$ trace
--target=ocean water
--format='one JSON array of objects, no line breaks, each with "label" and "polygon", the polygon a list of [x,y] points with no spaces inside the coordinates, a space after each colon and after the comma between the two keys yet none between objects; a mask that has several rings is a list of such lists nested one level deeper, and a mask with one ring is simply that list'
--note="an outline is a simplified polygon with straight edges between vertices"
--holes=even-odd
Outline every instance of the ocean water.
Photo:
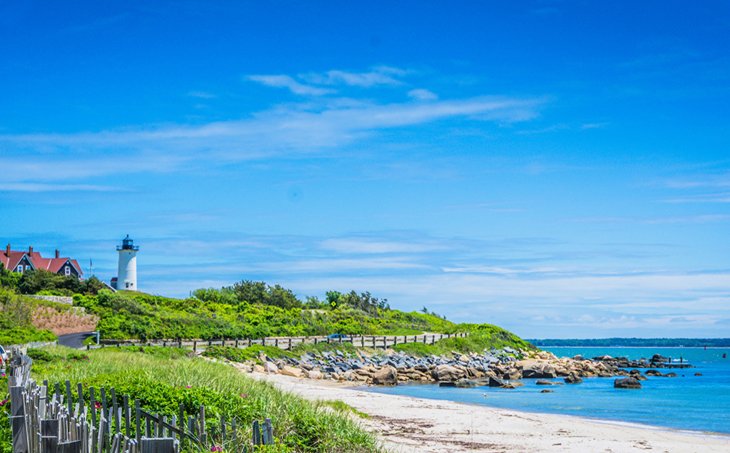
[{"label": "ocean water", "polygon": [[[575,385],[539,386],[535,384],[536,379],[523,379],[524,386],[516,389],[503,389],[484,387],[466,389],[443,387],[430,384],[411,384],[392,387],[368,387],[367,391],[433,399],[439,399],[541,413],[565,414],[600,419],[637,423],[686,430],[704,431],[730,434],[730,348],[619,348],[590,347],[543,347],[560,357],[570,357],[580,354],[587,358],[608,354],[615,357],[627,357],[631,359],[649,358],[654,354],[689,360],[696,367],[687,369],[659,369],[663,374],[672,371],[678,374],[677,378],[651,377],[642,382],[642,390],[613,389],[614,378],[586,378],[583,383]],[[555,392],[542,394],[540,390],[548,388]],[[554,380],[562,383],[562,377]],[[728,354],[724,360],[722,354]]]}]

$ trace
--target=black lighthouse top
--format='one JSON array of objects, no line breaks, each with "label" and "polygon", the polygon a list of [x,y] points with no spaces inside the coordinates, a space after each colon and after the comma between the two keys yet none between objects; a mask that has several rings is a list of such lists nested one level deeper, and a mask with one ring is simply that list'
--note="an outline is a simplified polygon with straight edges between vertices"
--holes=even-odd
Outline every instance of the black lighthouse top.
[{"label": "black lighthouse top", "polygon": [[128,234],[127,234],[125,238],[122,240],[122,244],[121,246],[117,246],[117,250],[127,250],[138,251],[139,247],[138,246],[134,246],[133,241],[134,240],[130,238]]}]

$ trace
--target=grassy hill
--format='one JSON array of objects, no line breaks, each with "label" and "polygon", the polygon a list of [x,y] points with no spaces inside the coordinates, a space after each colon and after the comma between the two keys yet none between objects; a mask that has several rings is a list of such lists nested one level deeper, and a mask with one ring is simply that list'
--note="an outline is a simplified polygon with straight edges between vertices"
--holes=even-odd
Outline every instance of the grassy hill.
[{"label": "grassy hill", "polygon": [[117,292],[102,291],[96,296],[75,295],[75,304],[85,307],[100,318],[98,328],[103,338],[124,339],[151,339],[198,338],[207,339],[230,338],[258,338],[270,336],[303,336],[324,335],[336,332],[346,334],[403,335],[430,332],[455,332],[458,325],[434,315],[414,312],[408,313],[388,308],[374,308],[367,310],[344,303],[333,307],[326,304],[315,308],[305,305],[284,307],[257,302],[239,301],[207,301],[196,298],[177,299],[132,292]]},{"label": "grassy hill", "polygon": [[276,336],[311,336],[335,333],[358,335],[414,335],[426,332],[437,333],[471,332],[470,338],[448,340],[437,345],[413,345],[400,347],[405,351],[421,354],[455,351],[470,352],[492,347],[510,347],[524,349],[532,346],[515,335],[499,327],[487,324],[456,324],[424,308],[421,312],[405,312],[391,308],[386,299],[379,299],[368,293],[328,291],[324,300],[312,297],[301,300],[291,290],[262,282],[243,281],[218,289],[211,288],[197,290],[188,298],[180,299],[129,291],[110,292],[93,279],[80,283],[76,280],[41,272],[30,272],[18,278],[0,270],[0,286],[6,286],[3,307],[22,306],[30,313],[24,322],[12,324],[6,314],[13,310],[0,310],[0,323],[19,326],[4,339],[5,343],[53,338],[52,333],[36,328],[48,326],[49,322],[70,316],[69,308],[26,298],[16,293],[34,291],[49,294],[67,294],[74,290],[74,305],[85,308],[89,318],[98,319],[97,329],[103,339],[191,339],[258,338]]}]

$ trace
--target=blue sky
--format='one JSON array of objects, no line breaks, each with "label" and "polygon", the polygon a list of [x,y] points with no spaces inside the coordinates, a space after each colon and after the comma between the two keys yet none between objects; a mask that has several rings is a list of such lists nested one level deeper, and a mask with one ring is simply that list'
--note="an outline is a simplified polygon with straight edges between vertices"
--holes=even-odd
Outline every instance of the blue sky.
[{"label": "blue sky", "polygon": [[0,3],[0,235],[17,249],[31,245],[50,255],[55,247],[83,262],[94,261],[94,273],[108,281],[116,272],[116,245],[127,232],[140,244],[139,287],[153,293],[182,296],[199,287],[218,287],[242,279],[260,279],[290,287],[301,295],[323,295],[327,289],[369,291],[406,310],[426,307],[457,321],[494,322],[527,337],[727,336],[730,331],[730,151],[728,147],[730,108],[730,8],[726,2],[528,2],[155,2],[149,5],[124,2],[79,2],[64,4],[30,2]]}]

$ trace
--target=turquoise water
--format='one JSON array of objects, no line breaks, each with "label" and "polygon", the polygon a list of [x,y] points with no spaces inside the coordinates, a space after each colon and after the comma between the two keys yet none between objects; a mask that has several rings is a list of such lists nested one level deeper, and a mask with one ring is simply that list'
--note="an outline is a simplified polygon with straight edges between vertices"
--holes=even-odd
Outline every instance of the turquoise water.
[{"label": "turquoise water", "polygon": [[[513,390],[484,387],[465,389],[416,384],[391,387],[370,387],[368,391],[434,399],[439,399],[533,412],[565,414],[594,418],[646,424],[681,429],[726,433],[730,435],[730,348],[627,348],[543,347],[560,357],[580,354],[587,358],[606,354],[616,357],[624,356],[632,359],[649,358],[654,354],[689,360],[696,368],[671,370],[661,369],[663,373],[672,371],[678,374],[677,378],[648,377],[639,390],[613,389],[614,378],[590,378],[578,385],[537,386],[534,379],[523,379],[524,386]],[[554,393],[541,394],[540,390],[550,388]],[[703,376],[694,376],[698,371]],[[722,359],[723,352],[728,358]]]}]

